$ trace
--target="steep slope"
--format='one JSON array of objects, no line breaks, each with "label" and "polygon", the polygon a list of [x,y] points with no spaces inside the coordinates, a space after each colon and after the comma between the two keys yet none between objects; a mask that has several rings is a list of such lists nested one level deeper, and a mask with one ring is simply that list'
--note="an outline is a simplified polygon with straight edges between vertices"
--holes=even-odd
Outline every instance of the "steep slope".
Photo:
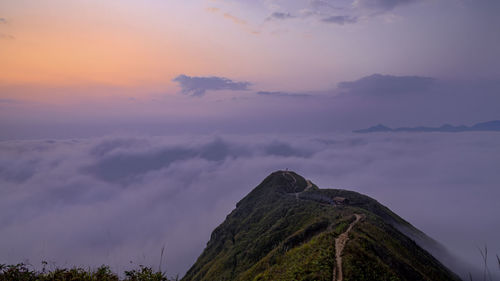
[{"label": "steep slope", "polygon": [[278,171],[273,173],[238,203],[236,207],[221,225],[214,230],[205,250],[182,280],[345,280],[461,280],[431,255],[398,229],[432,242],[432,240],[373,199],[355,192],[332,189],[321,189],[294,172]]}]

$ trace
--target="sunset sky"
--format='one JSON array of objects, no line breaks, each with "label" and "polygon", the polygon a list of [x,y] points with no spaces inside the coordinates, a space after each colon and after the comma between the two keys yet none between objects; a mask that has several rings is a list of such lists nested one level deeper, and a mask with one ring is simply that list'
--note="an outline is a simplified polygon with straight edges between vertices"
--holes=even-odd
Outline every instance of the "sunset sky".
[{"label": "sunset sky", "polygon": [[[351,131],[380,124],[392,127],[467,125],[500,119],[500,0],[0,0],[0,264],[15,264],[29,259],[34,265],[45,259],[61,265],[97,266],[105,263],[118,271],[131,267],[130,262],[158,266],[162,244],[167,246],[165,261],[169,274],[182,276],[198,257],[214,229],[246,194],[271,172],[288,167],[323,188],[344,188],[370,195],[444,245],[463,260],[481,269],[478,247],[487,245],[491,253],[500,254],[498,207],[500,175],[500,132],[355,134]],[[498,268],[491,258],[490,269]]]},{"label": "sunset sky", "polygon": [[[261,118],[279,120],[292,111],[310,115],[299,128],[303,130],[326,119],[332,120],[329,124],[316,125],[319,131],[348,130],[386,120],[359,116],[366,101],[352,101],[344,103],[334,98],[339,96],[338,82],[356,81],[374,74],[381,74],[394,79],[405,76],[430,77],[438,81],[432,91],[449,94],[459,88],[463,97],[446,105],[459,114],[445,114],[431,122],[422,118],[402,118],[404,124],[470,123],[498,117],[490,110],[463,115],[464,107],[470,99],[487,103],[498,100],[500,69],[500,33],[499,2],[494,0],[354,0],[327,1],[323,0],[215,0],[77,1],[49,0],[43,1],[18,0],[0,2],[0,126],[2,139],[82,135],[101,135],[107,132],[137,130],[157,134],[153,124],[176,131],[200,131],[201,126],[207,131],[234,131],[237,127],[256,131]],[[198,95],[185,89],[190,82],[203,90]],[[177,79],[181,74],[188,79],[182,83]],[[439,110],[418,107],[421,112]],[[41,130],[55,132],[47,134],[36,133]],[[490,93],[496,97],[481,97]],[[209,83],[223,83],[215,87]],[[282,126],[283,120],[273,125]],[[410,100],[405,96],[403,104]]]}]

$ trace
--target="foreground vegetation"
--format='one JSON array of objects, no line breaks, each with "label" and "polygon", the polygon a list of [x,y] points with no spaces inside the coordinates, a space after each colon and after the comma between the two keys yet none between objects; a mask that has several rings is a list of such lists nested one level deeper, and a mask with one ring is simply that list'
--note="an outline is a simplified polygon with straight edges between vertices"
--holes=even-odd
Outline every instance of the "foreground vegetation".
[{"label": "foreground vegetation", "polygon": [[117,281],[121,280],[126,281],[172,281],[178,279],[168,279],[164,272],[155,271],[149,267],[140,266],[140,268],[124,272],[125,278],[120,278],[118,275],[111,271],[109,267],[104,265],[96,269],[86,269],[75,267],[76,268],[67,269],[57,268],[53,270],[46,270],[47,263],[44,262],[42,271],[35,270],[32,266],[22,263],[14,265],[8,265],[0,264],[0,281],[56,281]]}]

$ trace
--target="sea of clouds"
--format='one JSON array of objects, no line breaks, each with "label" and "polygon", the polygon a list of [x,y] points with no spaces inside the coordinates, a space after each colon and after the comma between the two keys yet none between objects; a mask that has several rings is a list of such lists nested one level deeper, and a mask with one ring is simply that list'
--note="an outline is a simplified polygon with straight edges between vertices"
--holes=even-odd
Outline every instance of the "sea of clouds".
[{"label": "sea of clouds", "polygon": [[169,276],[183,275],[201,253],[213,230],[235,208],[235,204],[273,171],[287,168],[297,172],[321,187],[351,189],[371,196],[447,247],[450,251],[471,263],[481,267],[481,258],[478,248],[487,245],[490,256],[490,270],[499,272],[493,254],[500,253],[500,223],[498,219],[500,191],[500,133],[473,133],[383,134],[303,135],[261,135],[235,136],[227,135],[168,137],[109,136],[97,138],[54,140],[0,141],[0,263],[28,262],[37,266],[43,259],[53,266],[96,266],[107,263],[117,272],[142,264],[159,268],[161,249],[165,247],[161,269],[167,271]]}]

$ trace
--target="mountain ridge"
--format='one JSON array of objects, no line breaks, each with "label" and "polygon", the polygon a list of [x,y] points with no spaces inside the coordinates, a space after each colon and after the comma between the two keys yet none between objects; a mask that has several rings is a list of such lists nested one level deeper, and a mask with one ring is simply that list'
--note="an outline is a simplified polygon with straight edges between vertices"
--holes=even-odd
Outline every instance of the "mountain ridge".
[{"label": "mountain ridge", "polygon": [[292,171],[276,171],[267,177],[247,195],[236,204],[236,208],[227,216],[225,221],[214,230],[206,247],[196,262],[189,270],[182,280],[360,280],[460,280],[460,278],[395,226],[401,226],[430,243],[437,243],[407,222],[370,197],[351,191],[339,189],[321,189],[313,183]]},{"label": "mountain ridge", "polygon": [[500,131],[500,120],[494,120],[490,121],[477,123],[471,126],[467,126],[463,125],[455,126],[449,124],[445,124],[439,127],[427,127],[423,126],[413,127],[407,127],[391,128],[384,125],[380,124],[364,129],[355,130],[352,132],[359,133],[365,133],[388,132],[457,132],[492,131]]}]

